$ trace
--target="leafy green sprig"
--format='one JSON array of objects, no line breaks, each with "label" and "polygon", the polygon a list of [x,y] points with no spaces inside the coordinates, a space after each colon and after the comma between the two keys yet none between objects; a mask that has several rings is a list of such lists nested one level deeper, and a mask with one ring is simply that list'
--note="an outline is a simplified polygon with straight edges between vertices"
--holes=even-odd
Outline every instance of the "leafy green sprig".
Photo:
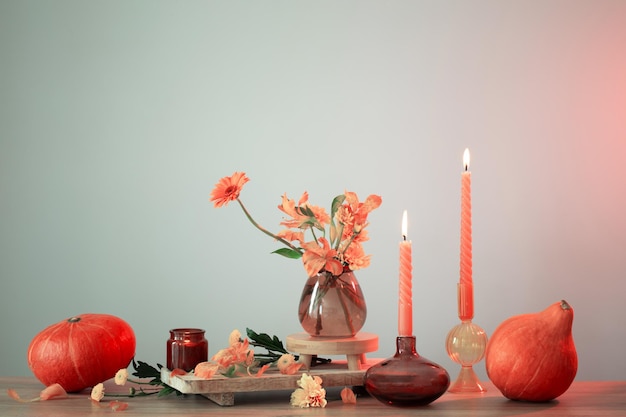
[{"label": "leafy green sprig", "polygon": [[[261,366],[265,364],[274,362],[280,358],[284,354],[289,353],[284,346],[282,341],[276,336],[270,336],[266,333],[257,333],[250,328],[246,328],[246,333],[251,346],[264,348],[268,352],[264,353],[255,353],[254,355]],[[332,359],[321,358],[314,356],[312,360],[311,366],[319,364],[330,363]],[[298,355],[294,355],[295,359],[298,360]]]},{"label": "leafy green sprig", "polygon": [[168,395],[172,393],[176,393],[176,395],[182,395],[181,392],[165,384],[161,379],[161,370],[163,366],[157,363],[157,368],[154,367],[145,362],[140,361],[136,361],[133,359],[132,364],[134,369],[133,376],[144,379],[151,379],[146,382],[130,381],[132,382],[144,385],[150,385],[158,390],[145,391],[141,386],[138,390],[133,387],[130,388],[130,397],[141,396],[145,396],[157,394],[157,398]]}]

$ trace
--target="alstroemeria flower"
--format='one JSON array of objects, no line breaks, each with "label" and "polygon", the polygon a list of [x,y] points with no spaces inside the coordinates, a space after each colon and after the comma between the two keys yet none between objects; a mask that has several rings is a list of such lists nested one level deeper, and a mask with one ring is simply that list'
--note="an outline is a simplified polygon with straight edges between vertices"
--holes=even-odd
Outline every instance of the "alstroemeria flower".
[{"label": "alstroemeria flower", "polygon": [[222,349],[213,356],[211,360],[216,362],[223,368],[227,368],[232,365],[239,364],[249,366],[254,362],[254,353],[249,347],[249,343],[248,339],[243,340],[243,341],[235,343],[227,348]]},{"label": "alstroemeria flower", "polygon": [[301,244],[303,243],[304,239],[304,233],[300,231],[299,232],[295,232],[291,230],[287,229],[284,229],[275,234],[279,237],[291,242],[297,241]]},{"label": "alstroemeria flower", "polygon": [[325,407],[327,403],[325,397],[326,393],[325,389],[321,387],[322,379],[318,376],[311,377],[309,374],[304,373],[298,382],[299,387],[291,395],[290,402],[292,406],[297,406],[302,408],[315,407]]},{"label": "alstroemeria flower", "polygon": [[97,385],[93,387],[91,392],[90,397],[92,400],[97,402],[101,401],[104,396],[104,390],[105,392],[104,386],[102,383],[98,383]]},{"label": "alstroemeria flower", "polygon": [[324,238],[319,238],[318,241],[322,246],[315,242],[308,242],[303,244],[302,246],[305,250],[302,258],[305,270],[310,278],[324,269],[334,275],[340,275],[343,271],[343,265],[335,258],[337,255],[337,251],[330,248],[328,241]]},{"label": "alstroemeria flower", "polygon": [[380,196],[372,194],[373,195],[369,195],[363,203],[359,202],[357,194],[353,192],[346,191],[345,194],[346,198],[345,201],[352,209],[353,213],[358,216],[364,217],[366,218],[369,213],[380,206],[382,204],[382,200]]},{"label": "alstroemeria flower", "polygon": [[118,370],[118,371],[115,375],[114,380],[116,385],[118,385],[122,386],[126,384],[128,377],[128,372],[126,368]]},{"label": "alstroemeria flower", "polygon": [[[316,222],[318,226],[322,228],[329,223],[330,218],[325,209],[318,206],[310,205],[308,202],[308,193],[304,191],[297,205],[294,200],[288,199],[286,193],[282,197],[282,203],[277,207],[286,214],[291,217],[291,219],[282,221],[280,224],[289,228],[294,228],[307,229],[311,227],[310,222]],[[304,210],[312,212],[313,216],[309,216]]]},{"label": "alstroemeria flower", "polygon": [[374,195],[369,195],[363,203],[359,202],[357,194],[353,192],[346,191],[345,193],[346,199],[343,208],[348,210],[349,213],[343,213],[342,218],[347,219],[344,233],[360,233],[362,229],[367,226],[367,217],[371,211],[379,207],[382,203],[380,196]]},{"label": "alstroemeria flower", "polygon": [[244,172],[235,172],[232,176],[221,178],[211,193],[210,201],[214,202],[214,207],[221,207],[227,205],[229,202],[237,199],[245,183],[249,181],[249,179]]}]

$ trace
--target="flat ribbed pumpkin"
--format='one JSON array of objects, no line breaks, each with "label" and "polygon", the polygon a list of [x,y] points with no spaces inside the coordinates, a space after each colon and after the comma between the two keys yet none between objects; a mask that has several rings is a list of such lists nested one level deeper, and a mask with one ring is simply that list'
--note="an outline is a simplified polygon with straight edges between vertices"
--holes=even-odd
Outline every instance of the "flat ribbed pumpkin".
[{"label": "flat ribbed pumpkin", "polygon": [[60,384],[67,392],[77,392],[114,377],[117,371],[128,366],[134,355],[136,343],[134,332],[128,323],[116,316],[104,314],[82,314],[67,319],[46,328],[36,335],[30,343],[27,354],[28,364],[37,379],[47,386],[56,383]]}]

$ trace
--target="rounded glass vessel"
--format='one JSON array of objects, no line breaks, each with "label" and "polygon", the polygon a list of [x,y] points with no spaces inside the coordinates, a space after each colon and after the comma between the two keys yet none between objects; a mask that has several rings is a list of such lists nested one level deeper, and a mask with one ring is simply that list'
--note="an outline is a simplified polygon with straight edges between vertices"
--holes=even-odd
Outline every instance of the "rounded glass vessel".
[{"label": "rounded glass vessel", "polygon": [[304,330],[311,336],[336,337],[352,337],[363,327],[367,314],[366,303],[360,286],[353,272],[345,269],[341,275],[333,275],[329,272],[323,271],[307,279],[301,295],[298,311],[299,320]]},{"label": "rounded glass vessel", "polygon": [[365,373],[365,388],[368,393],[380,401],[391,406],[406,407],[419,406],[428,404],[435,400],[445,393],[449,386],[450,380],[448,373],[443,367],[419,355],[416,350],[415,345],[416,340],[414,336],[401,336],[396,339],[397,350],[394,356],[371,367]]}]

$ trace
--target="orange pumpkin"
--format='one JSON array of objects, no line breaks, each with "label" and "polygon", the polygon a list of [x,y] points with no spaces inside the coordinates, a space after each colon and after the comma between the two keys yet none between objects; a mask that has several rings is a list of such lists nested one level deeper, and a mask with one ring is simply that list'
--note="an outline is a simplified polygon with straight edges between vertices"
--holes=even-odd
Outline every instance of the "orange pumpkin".
[{"label": "orange pumpkin", "polygon": [[57,383],[69,392],[77,392],[114,377],[117,371],[128,366],[134,355],[136,342],[134,332],[128,323],[117,317],[105,314],[81,314],[67,319],[46,328],[36,335],[30,343],[27,355],[29,367],[37,378],[46,386]]},{"label": "orange pumpkin", "polygon": [[565,392],[574,380],[578,367],[577,355],[572,335],[573,308],[564,300],[552,305],[540,312],[515,316],[506,320],[497,327],[487,344],[485,356],[487,374],[489,378],[505,397],[514,400],[540,402],[552,400]]}]

